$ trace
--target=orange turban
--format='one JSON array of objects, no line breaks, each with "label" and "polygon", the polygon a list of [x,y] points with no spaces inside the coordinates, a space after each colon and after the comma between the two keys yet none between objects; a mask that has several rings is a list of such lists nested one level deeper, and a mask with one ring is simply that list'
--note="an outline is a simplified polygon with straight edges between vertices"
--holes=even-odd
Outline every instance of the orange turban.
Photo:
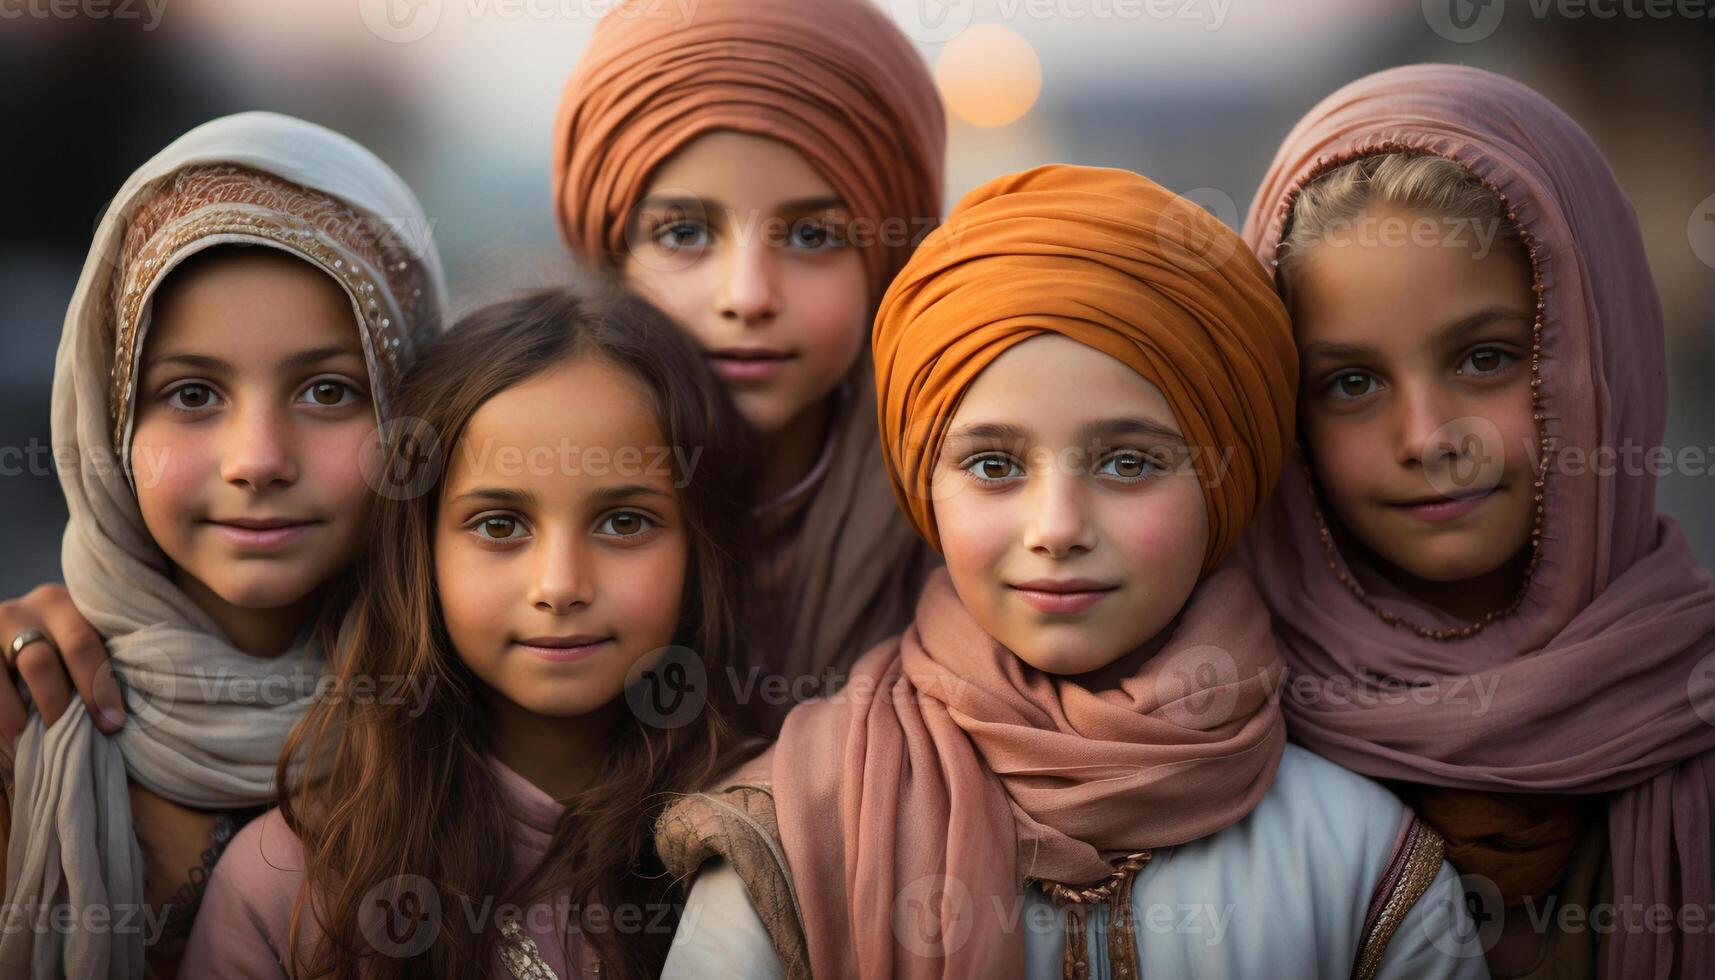
[{"label": "orange turban", "polygon": [[628,0],[605,16],[564,93],[557,117],[553,166],[554,193],[561,234],[576,253],[600,268],[625,251],[625,225],[657,166],[689,142],[713,130],[733,130],[780,140],[803,154],[844,199],[854,217],[853,236],[862,247],[872,298],[879,297],[917,242],[940,221],[946,126],[941,101],[923,60],[904,35],[871,0],[697,0],[684,20],[656,0]]},{"label": "orange turban", "polygon": [[910,520],[934,548],[940,549],[929,490],[931,471],[958,403],[975,378],[1007,349],[1043,333],[1061,334],[1124,362],[1162,390],[1191,448],[1204,488],[1211,532],[1203,566],[1205,575],[1219,564],[1274,486],[1292,441],[1297,359],[1288,316],[1266,273],[1236,234],[1200,207],[1140,176],[1121,170],[1052,165],[993,180],[965,196],[944,225],[923,243],[886,293],[877,316],[873,337],[881,435],[895,494]]}]

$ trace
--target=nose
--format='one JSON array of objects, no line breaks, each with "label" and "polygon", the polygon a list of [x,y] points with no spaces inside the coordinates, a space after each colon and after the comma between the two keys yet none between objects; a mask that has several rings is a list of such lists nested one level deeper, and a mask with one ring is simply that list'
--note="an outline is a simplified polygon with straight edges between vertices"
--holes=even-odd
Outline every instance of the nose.
[{"label": "nose", "polygon": [[221,474],[226,483],[254,493],[273,487],[289,486],[297,481],[300,472],[295,427],[289,410],[282,406],[254,403],[248,406],[239,406],[232,412],[226,432]]},{"label": "nose", "polygon": [[[752,232],[734,236],[736,241],[726,252],[717,299],[718,311],[722,319],[749,326],[767,324],[777,315],[779,299],[774,280],[774,256],[768,243]],[[748,228],[748,223],[734,222],[737,227]]]},{"label": "nose", "polygon": [[1436,467],[1458,459],[1460,451],[1460,433],[1448,424],[1453,418],[1444,398],[1434,385],[1398,386],[1399,395],[1394,404],[1395,448],[1396,462],[1405,467]]},{"label": "nose", "polygon": [[593,597],[593,577],[589,574],[587,558],[576,542],[550,534],[544,536],[536,552],[536,560],[528,599],[534,608],[551,614],[560,615],[589,604]]},{"label": "nose", "polygon": [[1025,534],[1025,544],[1035,553],[1051,558],[1060,559],[1091,550],[1095,543],[1094,529],[1088,518],[1086,493],[1080,476],[1059,463],[1046,465],[1047,473],[1034,477],[1027,498],[1031,511]]}]

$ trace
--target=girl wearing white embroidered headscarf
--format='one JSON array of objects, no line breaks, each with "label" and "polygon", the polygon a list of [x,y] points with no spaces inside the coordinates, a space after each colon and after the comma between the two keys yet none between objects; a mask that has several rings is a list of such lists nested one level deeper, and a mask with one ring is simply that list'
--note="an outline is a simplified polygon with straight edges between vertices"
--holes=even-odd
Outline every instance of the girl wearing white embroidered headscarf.
[{"label": "girl wearing white embroidered headscarf", "polygon": [[[53,387],[52,439],[70,514],[61,560],[70,597],[105,640],[127,704],[127,725],[113,736],[100,735],[86,711],[71,709],[49,728],[33,712],[17,751],[0,966],[7,975],[141,978],[146,950],[145,862],[133,822],[132,795],[137,789],[183,807],[229,812],[268,803],[283,739],[317,692],[323,657],[309,627],[338,564],[318,566],[295,598],[249,591],[251,619],[277,617],[282,607],[306,610],[272,649],[258,649],[244,622],[246,603],[227,594],[252,586],[295,547],[349,555],[356,544],[344,521],[319,513],[302,526],[271,527],[244,506],[297,499],[266,493],[340,466],[347,498],[366,498],[354,452],[332,462],[288,446],[268,474],[246,471],[231,447],[255,454],[267,411],[223,391],[222,372],[242,370],[200,359],[197,378],[160,391],[144,353],[168,276],[194,255],[200,276],[212,255],[274,262],[302,279],[304,262],[338,287],[320,294],[357,321],[357,342],[304,364],[290,409],[313,419],[304,426],[361,425],[364,432],[387,419],[387,393],[444,306],[443,274],[421,206],[396,174],[356,142],[312,124],[272,113],[245,113],[210,122],[184,135],[134,173],[115,197],[97,231],[65,322]],[[250,419],[224,437],[225,457],[180,452],[132,455],[139,422],[168,403],[206,433]],[[189,541],[204,535],[194,563],[161,535],[152,486],[207,490],[210,514],[174,501]],[[274,327],[253,296],[225,308],[219,331],[243,334],[243,351],[281,347],[296,326]],[[183,921],[195,889],[174,896],[170,916]],[[216,819],[215,853],[232,828]],[[199,466],[211,477],[199,484],[181,478]],[[156,344],[176,348],[163,321]],[[192,289],[175,281],[175,304]]]}]

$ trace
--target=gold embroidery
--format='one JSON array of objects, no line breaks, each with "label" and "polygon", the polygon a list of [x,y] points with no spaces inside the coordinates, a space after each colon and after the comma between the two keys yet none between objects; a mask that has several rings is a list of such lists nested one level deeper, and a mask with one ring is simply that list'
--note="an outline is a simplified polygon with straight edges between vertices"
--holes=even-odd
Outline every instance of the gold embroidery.
[{"label": "gold embroidery", "polygon": [[1137,980],[1140,968],[1131,913],[1132,888],[1139,873],[1152,857],[1152,851],[1144,851],[1127,855],[1107,878],[1086,886],[1075,888],[1057,882],[1032,879],[1051,902],[1065,911],[1065,941],[1062,959],[1062,980],[1083,980],[1089,976],[1085,916],[1098,905],[1107,903],[1109,910],[1108,951],[1111,972],[1119,980]]},{"label": "gold embroidery", "polygon": [[519,925],[515,919],[507,918],[501,921],[499,930],[504,941],[498,945],[499,954],[511,975],[517,980],[558,980],[557,976],[543,958],[536,943]]},{"label": "gold embroidery", "polygon": [[1389,943],[1405,917],[1426,891],[1439,872],[1444,858],[1444,841],[1440,834],[1425,821],[1417,820],[1417,829],[1410,843],[1405,865],[1398,877],[1397,882],[1369,934],[1363,938],[1358,960],[1353,971],[1354,980],[1372,980],[1376,975]]},{"label": "gold embroidery", "polygon": [[132,214],[124,235],[110,303],[116,335],[110,398],[116,447],[122,446],[135,393],[137,337],[144,306],[161,277],[182,249],[200,240],[221,235],[236,235],[275,243],[308,259],[336,279],[360,310],[366,350],[381,378],[374,379],[378,402],[394,385],[420,339],[433,329],[436,313],[427,271],[382,217],[363,215],[330,196],[251,169],[231,165],[189,166],[166,178]]}]

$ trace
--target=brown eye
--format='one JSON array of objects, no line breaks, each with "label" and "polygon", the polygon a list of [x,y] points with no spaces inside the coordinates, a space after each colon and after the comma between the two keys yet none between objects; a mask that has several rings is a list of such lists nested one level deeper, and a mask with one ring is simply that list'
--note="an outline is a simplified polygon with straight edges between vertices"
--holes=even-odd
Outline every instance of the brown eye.
[{"label": "brown eye", "polygon": [[215,395],[208,386],[200,384],[185,384],[174,390],[169,396],[168,400],[171,405],[182,410],[195,411],[208,407],[215,402]]},{"label": "brown eye", "polygon": [[321,407],[335,407],[345,404],[356,396],[350,385],[332,380],[314,382],[304,391],[303,401]]},{"label": "brown eye", "polygon": [[1371,392],[1373,385],[1373,380],[1369,375],[1355,372],[1339,376],[1334,382],[1333,391],[1337,398],[1356,399]]},{"label": "brown eye", "polygon": [[646,516],[632,512],[622,512],[611,516],[604,521],[600,529],[602,533],[620,537],[635,537],[649,529],[650,521]]},{"label": "brown eye", "polygon": [[978,480],[990,482],[997,482],[1005,480],[1016,475],[1017,467],[1015,463],[1005,458],[996,456],[988,456],[979,459],[966,467]]},{"label": "brown eye", "polygon": [[[1485,348],[1472,352],[1466,359],[1465,364],[1469,366],[1472,373],[1481,374],[1494,374],[1506,367],[1510,362],[1510,357],[1505,352],[1491,348]],[[1461,373],[1465,373],[1462,368]]]},{"label": "brown eye", "polygon": [[1143,455],[1132,453],[1126,453],[1113,456],[1103,468],[1104,473],[1127,479],[1137,479],[1149,473],[1156,465],[1153,460]]},{"label": "brown eye", "polygon": [[506,517],[490,517],[480,522],[477,527],[479,536],[493,540],[507,540],[512,538],[519,527],[519,522],[514,519]]}]

